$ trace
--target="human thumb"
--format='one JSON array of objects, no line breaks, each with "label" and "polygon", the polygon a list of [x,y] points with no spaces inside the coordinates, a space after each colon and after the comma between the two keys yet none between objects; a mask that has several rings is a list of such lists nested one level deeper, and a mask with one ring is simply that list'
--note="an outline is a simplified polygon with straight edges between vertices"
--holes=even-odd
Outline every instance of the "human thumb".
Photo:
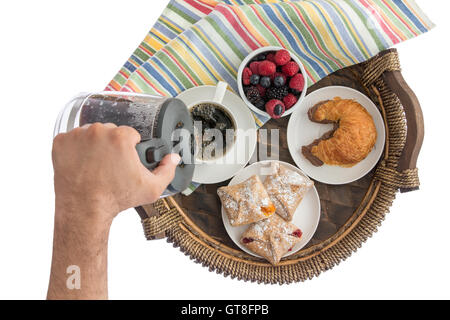
[{"label": "human thumb", "polygon": [[165,156],[156,169],[152,172],[155,177],[155,183],[157,183],[158,187],[161,188],[161,193],[163,192],[174,178],[176,168],[179,164],[182,158],[177,154],[170,154]]}]

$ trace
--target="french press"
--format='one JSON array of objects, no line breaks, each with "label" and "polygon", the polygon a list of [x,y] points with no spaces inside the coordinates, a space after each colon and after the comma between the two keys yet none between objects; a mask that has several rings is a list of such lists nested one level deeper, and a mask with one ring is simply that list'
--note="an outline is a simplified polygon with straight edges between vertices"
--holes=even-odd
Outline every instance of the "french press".
[{"label": "french press", "polygon": [[134,93],[116,92],[100,92],[98,93],[83,93],[78,95],[67,104],[58,116],[53,136],[70,131],[85,124],[100,123],[112,123],[118,126],[126,125],[132,127],[138,131],[141,136],[141,141],[136,147],[140,159],[144,166],[150,170],[154,170],[165,155],[178,152],[183,159],[176,169],[175,177],[161,197],[166,197],[184,191],[191,183],[194,171],[194,148],[195,139],[193,139],[194,129],[192,119],[186,106],[180,99]]}]

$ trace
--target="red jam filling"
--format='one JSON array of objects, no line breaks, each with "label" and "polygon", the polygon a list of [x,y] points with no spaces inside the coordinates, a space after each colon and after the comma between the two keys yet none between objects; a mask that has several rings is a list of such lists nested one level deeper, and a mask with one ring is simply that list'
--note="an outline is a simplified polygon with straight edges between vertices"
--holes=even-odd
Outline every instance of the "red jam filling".
[{"label": "red jam filling", "polygon": [[302,236],[302,231],[299,229],[295,231],[295,233],[294,231],[292,235],[296,237],[301,238]]},{"label": "red jam filling", "polygon": [[254,241],[254,239],[248,238],[243,238],[242,241],[245,245],[246,244],[250,243]]}]

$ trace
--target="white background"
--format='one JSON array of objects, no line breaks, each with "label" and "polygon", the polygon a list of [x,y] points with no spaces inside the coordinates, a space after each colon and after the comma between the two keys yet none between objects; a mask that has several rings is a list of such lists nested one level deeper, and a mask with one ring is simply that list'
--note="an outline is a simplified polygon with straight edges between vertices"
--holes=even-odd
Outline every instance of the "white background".
[{"label": "white background", "polygon": [[[0,116],[0,192],[0,299],[45,299],[50,267],[54,203],[51,158],[52,131],[57,114],[66,101],[79,91],[102,90],[144,37],[167,3],[153,0],[31,1],[2,1],[0,8],[1,109]],[[146,242],[137,213],[132,210],[122,213],[114,222],[111,233],[109,255],[109,286],[111,299],[276,299],[351,298],[450,298],[450,281],[449,232],[450,228],[448,155],[450,110],[449,61],[450,6],[447,1],[417,0],[419,4],[436,24],[437,28],[425,35],[398,46],[405,78],[418,96],[423,106],[426,124],[426,139],[419,163],[422,186],[419,192],[399,195],[379,232],[352,257],[334,269],[309,282],[287,286],[267,286],[241,282],[209,272],[164,241]]]}]

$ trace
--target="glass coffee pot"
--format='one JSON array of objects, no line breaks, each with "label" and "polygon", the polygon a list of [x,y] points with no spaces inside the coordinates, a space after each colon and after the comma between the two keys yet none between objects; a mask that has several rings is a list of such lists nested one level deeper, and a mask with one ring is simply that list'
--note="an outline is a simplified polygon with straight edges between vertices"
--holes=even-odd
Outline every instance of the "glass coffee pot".
[{"label": "glass coffee pot", "polygon": [[78,95],[67,104],[58,117],[54,132],[55,136],[61,133],[65,133],[83,125],[95,123],[112,123],[118,126],[126,125],[132,127],[138,131],[141,136],[141,142],[136,147],[140,159],[144,166],[150,170],[154,170],[166,155],[172,153],[179,153],[183,161],[177,166],[175,177],[161,197],[166,197],[183,191],[188,188],[192,180],[195,165],[194,154],[195,144],[193,123],[189,111],[186,106],[181,100],[150,95],[120,92],[100,92],[98,93],[83,93]]}]

